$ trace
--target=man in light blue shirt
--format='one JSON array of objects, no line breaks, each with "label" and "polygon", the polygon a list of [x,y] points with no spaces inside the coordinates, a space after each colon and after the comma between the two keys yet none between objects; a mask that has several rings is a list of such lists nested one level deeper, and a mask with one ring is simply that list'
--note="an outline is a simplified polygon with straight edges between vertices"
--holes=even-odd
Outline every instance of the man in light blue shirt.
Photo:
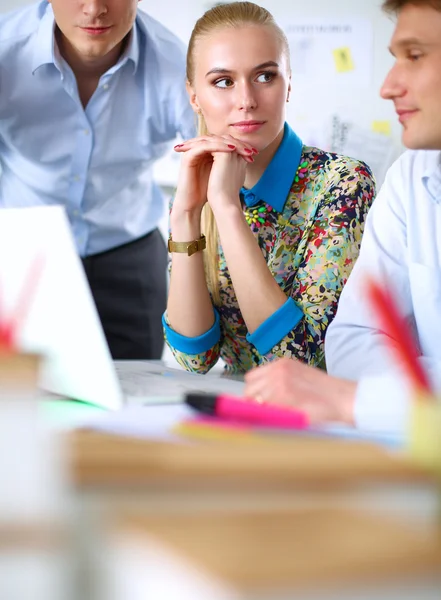
[{"label": "man in light blue shirt", "polygon": [[152,179],[152,166],[157,158],[163,156],[178,133],[185,139],[194,135],[194,118],[185,89],[185,50],[182,43],[169,31],[137,7],[138,0],[43,0],[31,6],[0,18],[0,207],[20,207],[60,204],[65,206],[113,357],[140,359],[161,357],[163,343],[161,318],[166,302],[166,247],[157,226],[164,210],[162,194]]},{"label": "man in light blue shirt", "polygon": [[329,375],[292,360],[281,360],[252,371],[247,377],[246,394],[264,401],[280,402],[306,410],[313,422],[343,421],[365,430],[405,433],[410,419],[410,406],[414,389],[406,370],[389,348],[396,341],[381,328],[366,299],[366,280],[373,276],[391,286],[402,313],[412,327],[419,353],[418,361],[426,372],[435,390],[441,391],[441,74],[441,0],[423,0],[417,4],[410,0],[386,0],[383,7],[399,16],[390,48],[395,58],[395,63],[382,87],[382,97],[393,101],[399,119],[403,127],[403,143],[409,148],[389,170],[384,183],[369,213],[358,260],[342,293],[336,317],[328,330],[325,342],[326,363]]}]

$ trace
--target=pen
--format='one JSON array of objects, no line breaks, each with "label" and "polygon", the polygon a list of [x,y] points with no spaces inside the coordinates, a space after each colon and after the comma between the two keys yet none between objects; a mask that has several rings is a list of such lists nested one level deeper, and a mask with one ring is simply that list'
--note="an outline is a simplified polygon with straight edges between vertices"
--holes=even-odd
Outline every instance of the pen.
[{"label": "pen", "polygon": [[390,291],[387,287],[383,287],[377,282],[372,279],[368,279],[367,286],[367,295],[371,305],[376,314],[380,326],[386,335],[392,351],[395,351],[398,357],[405,367],[407,374],[415,389],[422,392],[426,395],[431,395],[431,386],[427,375],[418,359],[419,355],[417,351],[413,336],[407,322],[400,313],[395,301]]},{"label": "pen", "polygon": [[185,395],[185,401],[188,405],[202,413],[209,415],[213,415],[223,419],[257,426],[283,428],[288,429],[303,429],[309,426],[309,420],[307,416],[304,412],[286,407],[272,405],[270,404],[260,404],[248,399],[224,394],[215,395],[213,394],[189,393]]}]

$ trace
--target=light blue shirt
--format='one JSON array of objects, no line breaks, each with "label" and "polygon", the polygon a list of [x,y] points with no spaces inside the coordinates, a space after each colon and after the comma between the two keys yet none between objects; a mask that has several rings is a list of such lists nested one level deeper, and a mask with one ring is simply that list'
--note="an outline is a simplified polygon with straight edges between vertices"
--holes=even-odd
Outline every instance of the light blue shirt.
[{"label": "light blue shirt", "polygon": [[45,0],[29,7],[0,17],[0,157],[2,173],[0,180],[0,207],[21,207],[61,204],[66,208],[79,254],[85,256],[101,252],[141,237],[157,226],[165,208],[161,191],[152,179],[152,164],[167,152],[178,133],[185,139],[194,135],[194,117],[185,88],[185,49],[179,39],[151,17],[139,10],[127,47],[117,64],[101,77],[97,89],[84,111],[79,97],[76,80],[71,69],[61,56],[54,37],[55,24],[52,8]]},{"label": "light blue shirt", "polygon": [[359,257],[340,298],[337,314],[327,332],[325,343],[326,364],[329,374],[358,381],[355,406],[355,416],[358,427],[380,431],[405,431],[408,425],[412,390],[405,373],[397,363],[397,358],[366,300],[366,279],[371,276],[390,285],[400,309],[412,327],[421,356],[419,360],[426,369],[436,388],[441,389],[441,151],[406,151],[390,168],[383,185],[368,215]]}]

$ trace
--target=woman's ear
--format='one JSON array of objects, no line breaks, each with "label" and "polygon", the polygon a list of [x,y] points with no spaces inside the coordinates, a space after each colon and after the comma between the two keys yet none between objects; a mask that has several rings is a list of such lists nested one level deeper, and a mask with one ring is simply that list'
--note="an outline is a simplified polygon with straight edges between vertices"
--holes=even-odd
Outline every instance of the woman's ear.
[{"label": "woman's ear", "polygon": [[195,113],[200,114],[201,110],[198,103],[196,94],[193,88],[189,82],[188,80],[186,83],[186,89],[189,96],[190,105]]},{"label": "woman's ear", "polygon": [[290,102],[289,101],[291,90],[291,82],[289,82],[289,84],[287,94],[286,102]]}]

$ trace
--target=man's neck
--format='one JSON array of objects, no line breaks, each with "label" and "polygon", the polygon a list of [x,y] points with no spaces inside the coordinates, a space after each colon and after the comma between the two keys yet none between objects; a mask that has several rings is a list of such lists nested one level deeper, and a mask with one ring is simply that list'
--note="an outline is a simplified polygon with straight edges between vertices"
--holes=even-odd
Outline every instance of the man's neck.
[{"label": "man's neck", "polygon": [[106,55],[102,57],[86,57],[78,54],[74,47],[62,34],[58,28],[55,35],[59,50],[62,56],[71,68],[74,74],[77,79],[90,78],[94,78],[98,79],[112,67],[117,63],[127,46],[129,35]]}]

